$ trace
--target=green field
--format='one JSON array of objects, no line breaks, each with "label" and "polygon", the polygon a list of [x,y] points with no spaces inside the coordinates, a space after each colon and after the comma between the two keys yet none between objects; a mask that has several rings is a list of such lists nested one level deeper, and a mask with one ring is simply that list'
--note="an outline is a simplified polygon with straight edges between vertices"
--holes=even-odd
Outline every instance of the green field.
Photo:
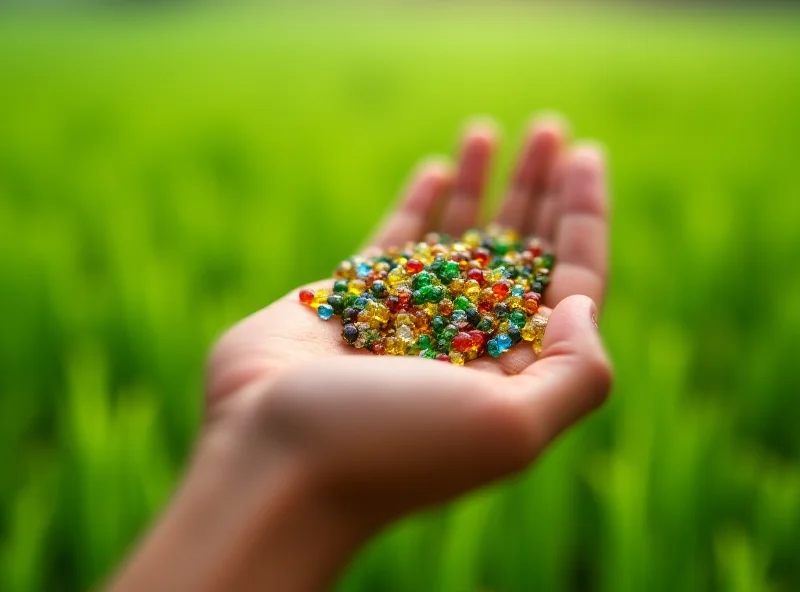
[{"label": "green field", "polygon": [[800,331],[800,115],[800,14],[740,14],[499,9],[311,10],[284,11],[98,11],[88,15],[0,13],[0,290],[4,311],[0,344],[0,590],[80,590],[104,581],[168,497],[189,454],[200,420],[205,353],[222,329],[301,283],[326,276],[338,260],[352,252],[391,202],[415,161],[428,153],[451,153],[464,120],[475,113],[495,115],[505,133],[493,185],[498,196],[525,123],[537,109],[557,109],[571,118],[576,137],[597,137],[609,147],[613,191],[612,280],[601,326],[617,371],[614,395],[606,408],[569,434],[526,475],[395,527],[369,547],[345,575],[341,591],[547,591],[800,590],[800,370],[795,349]]}]

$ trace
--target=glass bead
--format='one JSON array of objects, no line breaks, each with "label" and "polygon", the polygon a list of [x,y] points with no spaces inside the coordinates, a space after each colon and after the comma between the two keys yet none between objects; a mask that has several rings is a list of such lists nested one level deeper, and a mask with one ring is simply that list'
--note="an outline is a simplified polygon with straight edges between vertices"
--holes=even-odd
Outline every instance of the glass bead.
[{"label": "glass bead", "polygon": [[460,278],[454,278],[448,286],[448,290],[451,295],[458,295],[463,293],[465,288],[465,281]]},{"label": "glass bead", "polygon": [[357,267],[357,277],[362,278],[362,279],[368,276],[372,270],[372,268],[369,264],[365,263],[360,263]]},{"label": "glass bead", "polygon": [[443,266],[439,274],[443,281],[447,282],[451,281],[459,276],[460,272],[460,268],[458,263],[454,261],[447,261]]},{"label": "glass bead", "polygon": [[381,280],[377,280],[373,282],[371,289],[373,294],[378,298],[384,298],[388,296],[388,288],[386,284]]},{"label": "glass bead", "polygon": [[508,317],[510,311],[509,310],[508,305],[502,302],[498,302],[494,307],[493,311],[497,318],[504,319]]},{"label": "glass bead", "polygon": [[327,304],[320,304],[317,309],[318,316],[322,319],[326,320],[330,319],[333,315],[334,311],[333,307]]},{"label": "glass bead", "polygon": [[389,295],[386,299],[386,305],[388,309],[389,307],[390,312],[395,313],[400,309],[400,303],[399,298],[395,295]]},{"label": "glass bead", "polygon": [[409,259],[405,265],[406,270],[410,273],[415,274],[420,272],[424,270],[424,265],[421,261],[414,259]]},{"label": "glass bead", "polygon": [[521,327],[526,324],[527,318],[525,314],[521,311],[517,310],[510,313],[509,316],[509,321],[517,327]]},{"label": "glass bead", "polygon": [[492,338],[487,343],[487,351],[492,357],[496,358],[500,356],[504,351],[497,342],[496,338]]},{"label": "glass bead", "polygon": [[514,285],[511,289],[511,294],[512,296],[521,297],[525,292],[525,290],[523,286],[519,285]]},{"label": "glass bead", "polygon": [[385,339],[380,338],[371,343],[371,349],[372,352],[378,355],[382,355],[386,352]]},{"label": "glass bead", "polygon": [[341,315],[343,323],[354,323],[357,321],[360,310],[352,307],[348,307],[343,310]]},{"label": "glass bead", "polygon": [[504,351],[510,348],[512,344],[511,338],[507,334],[503,333],[498,333],[494,338],[500,348]]},{"label": "glass bead", "polygon": [[473,281],[477,283],[480,288],[485,282],[484,273],[481,269],[473,268],[468,270],[466,276],[468,281]]},{"label": "glass bead", "polygon": [[462,323],[467,323],[467,311],[459,309],[452,312],[451,319],[452,323],[458,326]]},{"label": "glass bead", "polygon": [[348,289],[350,293],[357,295],[361,295],[366,289],[366,283],[361,279],[354,279],[349,282]]},{"label": "glass bead", "polygon": [[458,328],[454,325],[448,324],[442,332],[442,337],[448,341],[453,339],[458,332]]},{"label": "glass bead", "polygon": [[300,290],[298,295],[300,302],[306,305],[311,305],[314,300],[314,292],[308,289]]},{"label": "glass bead", "polygon": [[343,301],[343,297],[338,293],[332,293],[327,298],[327,304],[332,307],[334,313],[339,315],[343,312],[344,306]]},{"label": "glass bead", "polygon": [[345,341],[350,344],[354,343],[358,336],[359,332],[356,326],[352,324],[344,324],[342,331],[342,336]]},{"label": "glass bead", "polygon": [[462,332],[457,334],[453,337],[451,345],[452,349],[458,352],[465,352],[470,349],[473,345],[472,337],[468,333]]},{"label": "glass bead", "polygon": [[417,291],[423,287],[428,286],[432,283],[432,279],[430,274],[426,271],[422,271],[414,276],[412,279],[412,288]]},{"label": "glass bead", "polygon": [[437,315],[432,318],[430,323],[431,327],[436,334],[441,333],[447,325],[447,321],[442,315]]},{"label": "glass bead", "polygon": [[387,337],[385,343],[385,352],[390,355],[404,355],[407,350],[407,346],[405,342],[401,339],[396,337]]},{"label": "glass bead", "polygon": [[469,299],[462,295],[455,298],[453,301],[454,308],[460,310],[465,310],[471,306],[471,303]]},{"label": "glass bead", "polygon": [[333,291],[336,293],[343,293],[348,291],[349,281],[345,279],[341,279],[334,282]]},{"label": "glass bead", "polygon": [[448,364],[451,360],[451,357],[447,354],[441,353],[437,353],[434,359],[438,361],[448,362]]},{"label": "glass bead", "polygon": [[319,289],[314,293],[314,297],[311,304],[312,308],[317,308],[321,305],[327,303],[327,298],[329,294],[329,291],[325,289]]},{"label": "glass bead", "polygon": [[431,344],[431,338],[427,335],[421,335],[417,341],[417,346],[421,349],[426,349],[430,348]]},{"label": "glass bead", "polygon": [[397,328],[395,333],[396,337],[408,344],[414,342],[414,334],[411,328],[407,325],[402,325]]},{"label": "glass bead", "polygon": [[459,352],[451,352],[449,356],[449,361],[453,364],[461,366],[465,364],[465,358],[463,353]]},{"label": "glass bead", "polygon": [[439,304],[439,313],[444,316],[450,316],[453,311],[453,302],[445,297]]},{"label": "glass bead", "polygon": [[502,280],[497,282],[492,286],[492,290],[498,299],[504,299],[508,296],[510,289],[508,282]]},{"label": "glass bead", "polygon": [[474,326],[477,326],[481,319],[481,316],[478,310],[474,307],[470,307],[465,311],[466,317],[467,322]]},{"label": "glass bead", "polygon": [[495,318],[491,315],[485,315],[480,321],[475,328],[486,333],[492,332],[494,328],[495,322]]},{"label": "glass bead", "polygon": [[486,341],[486,337],[484,333],[478,330],[473,330],[468,332],[473,344],[473,349],[479,350],[485,345]]},{"label": "glass bead", "polygon": [[509,296],[504,302],[509,309],[513,311],[522,308],[522,298],[518,296]]},{"label": "glass bead", "polygon": [[507,328],[507,334],[511,340],[514,345],[522,340],[520,328],[512,324]]},{"label": "glass bead", "polygon": [[472,229],[467,231],[463,234],[462,239],[465,245],[471,248],[475,248],[480,246],[482,239],[481,234],[478,230]]},{"label": "glass bead", "polygon": [[405,325],[412,327],[416,326],[415,319],[413,315],[407,312],[403,312],[396,315],[395,320],[395,326],[398,327]]}]

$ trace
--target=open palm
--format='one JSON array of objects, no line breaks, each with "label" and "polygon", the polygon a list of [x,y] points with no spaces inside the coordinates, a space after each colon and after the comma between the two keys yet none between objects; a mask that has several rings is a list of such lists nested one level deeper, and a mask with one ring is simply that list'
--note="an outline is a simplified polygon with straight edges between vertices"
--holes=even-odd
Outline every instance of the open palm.
[{"label": "open palm", "polygon": [[[543,304],[553,309],[540,361],[524,343],[496,359],[484,357],[460,367],[414,358],[379,356],[347,346],[342,339],[340,322],[322,322],[297,300],[297,290],[240,322],[219,341],[209,362],[208,399],[212,412],[247,414],[254,431],[290,433],[292,441],[300,443],[322,480],[358,499],[365,494],[380,496],[379,521],[414,507],[443,499],[527,465],[555,435],[602,402],[609,388],[609,367],[594,327],[594,302],[601,302],[605,288],[607,211],[602,157],[594,147],[565,147],[564,131],[554,122],[541,122],[529,129],[505,198],[494,221],[525,234],[536,234],[551,243],[557,262]],[[370,242],[368,250],[418,240],[430,229],[454,235],[479,225],[479,213],[494,146],[492,128],[475,124],[466,132],[454,172],[446,164],[429,162],[420,167],[396,208]],[[305,287],[330,287],[329,278]]]}]

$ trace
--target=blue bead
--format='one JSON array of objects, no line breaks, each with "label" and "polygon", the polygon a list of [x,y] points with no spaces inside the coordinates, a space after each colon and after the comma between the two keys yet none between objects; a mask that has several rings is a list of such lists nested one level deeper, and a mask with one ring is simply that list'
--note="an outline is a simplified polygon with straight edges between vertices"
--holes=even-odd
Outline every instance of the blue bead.
[{"label": "blue bead", "polygon": [[333,307],[327,304],[321,304],[317,310],[318,316],[324,320],[330,319],[333,315],[334,311]]},{"label": "blue bead", "polygon": [[467,312],[464,310],[454,310],[451,316],[452,322],[457,325],[462,322],[466,322],[467,318]]},{"label": "blue bead", "polygon": [[364,278],[368,276],[372,270],[372,268],[369,264],[365,263],[360,263],[357,268],[357,274],[359,278]]},{"label": "blue bead", "polygon": [[504,350],[500,348],[498,344],[496,339],[492,339],[487,342],[487,350],[490,355],[495,358],[499,357],[503,352]]},{"label": "blue bead", "polygon": [[512,344],[512,340],[507,334],[501,333],[494,338],[497,343],[498,347],[500,347],[502,351],[508,350]]},{"label": "blue bead", "polygon": [[511,290],[511,295],[520,297],[523,296],[523,295],[525,291],[523,287],[519,285],[515,285]]}]

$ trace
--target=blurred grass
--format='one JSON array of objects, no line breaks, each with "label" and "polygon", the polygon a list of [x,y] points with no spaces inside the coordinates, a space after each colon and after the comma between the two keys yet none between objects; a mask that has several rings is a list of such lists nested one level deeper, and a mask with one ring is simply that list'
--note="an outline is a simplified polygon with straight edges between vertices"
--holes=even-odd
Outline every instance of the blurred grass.
[{"label": "blurred grass", "polygon": [[526,476],[399,525],[375,542],[348,571],[340,590],[499,590],[797,590],[800,586],[797,542],[800,538],[800,379],[794,346],[800,327],[797,159],[800,152],[800,15],[530,10],[523,7],[337,11],[304,6],[290,10],[104,11],[75,15],[0,13],[0,288],[5,312],[0,341],[0,590],[78,590],[103,581],[168,497],[199,426],[204,353],[223,328],[300,283],[327,275],[337,259],[352,252],[389,204],[414,161],[429,152],[451,152],[462,121],[475,113],[496,115],[506,133],[494,187],[499,191],[524,123],[535,110],[554,107],[570,116],[578,137],[597,137],[609,146],[613,189],[613,278],[602,327],[619,375],[610,406],[568,435]]}]

